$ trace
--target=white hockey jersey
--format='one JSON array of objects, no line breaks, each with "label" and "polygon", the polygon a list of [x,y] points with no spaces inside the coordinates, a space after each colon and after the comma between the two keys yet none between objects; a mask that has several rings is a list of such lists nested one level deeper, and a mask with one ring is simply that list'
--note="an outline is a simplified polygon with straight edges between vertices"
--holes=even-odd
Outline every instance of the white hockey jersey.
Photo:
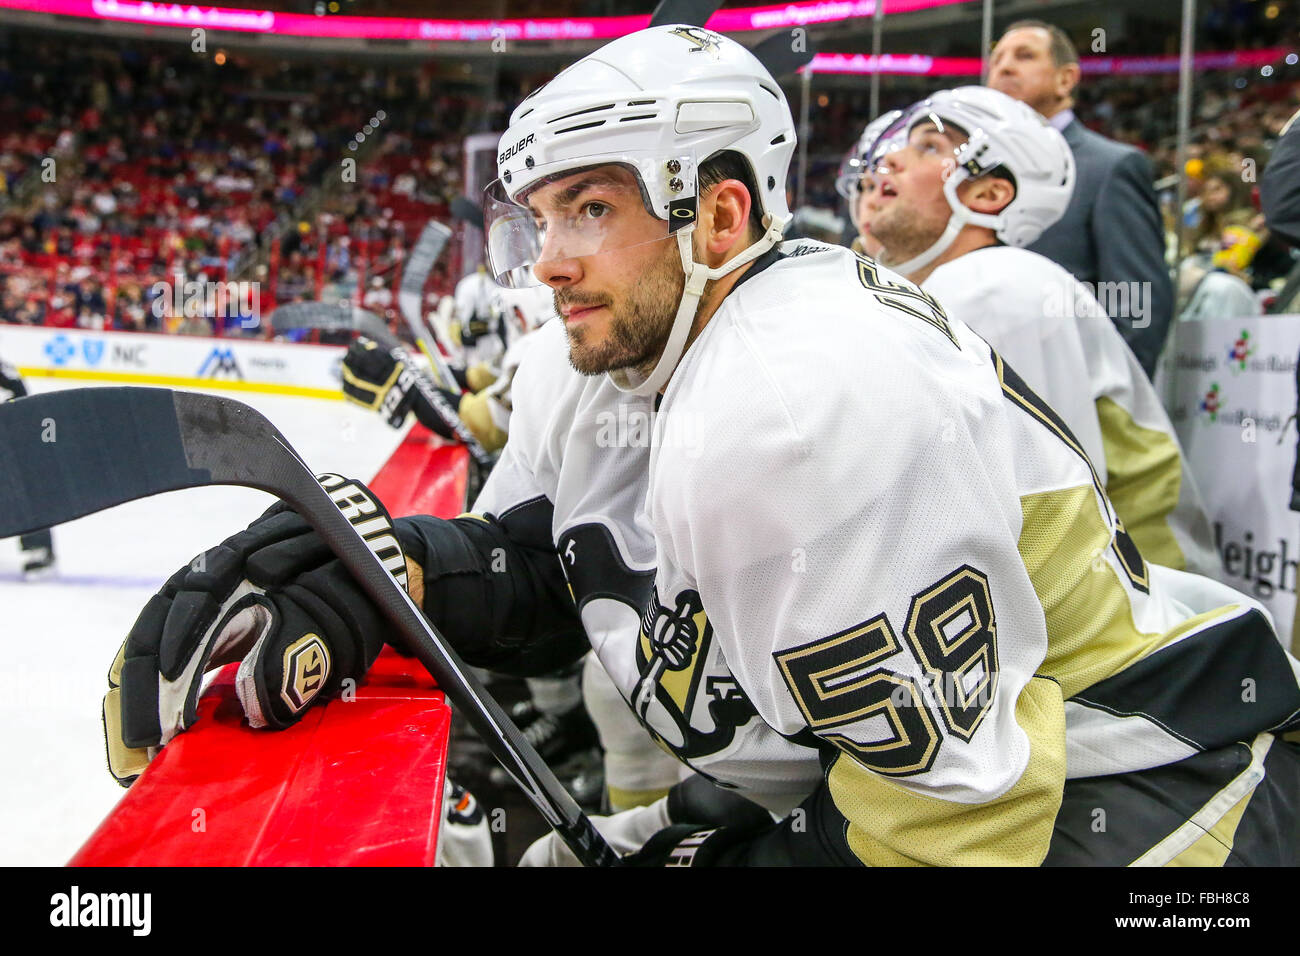
[{"label": "white hockey jersey", "polygon": [[1257,603],[1213,581],[1146,563],[1118,522],[1089,461],[1055,415],[973,332],[913,286],[846,249],[803,240],[766,254],[736,284],[677,368],[660,402],[619,392],[605,376],[583,377],[570,368],[563,325],[544,326],[514,380],[515,412],[509,441],[474,510],[499,516],[542,497],[552,506],[554,543],[592,648],[630,706],[663,747],[691,766],[783,815],[825,786],[844,855],[867,863],[1037,863],[1046,853],[1066,777],[1108,774],[1164,764],[1287,720],[1293,711],[1239,703],[1243,667],[1285,702],[1297,702],[1297,670]]},{"label": "white hockey jersey", "polygon": [[1214,574],[1221,568],[1204,505],[1171,423],[1152,384],[1102,306],[1083,284],[1050,259],[1025,249],[993,246],[979,249],[937,267],[921,286],[938,300],[950,317],[960,318],[991,345],[1034,391],[1060,415],[1089,455],[1118,514],[1147,560],[1204,574]]}]

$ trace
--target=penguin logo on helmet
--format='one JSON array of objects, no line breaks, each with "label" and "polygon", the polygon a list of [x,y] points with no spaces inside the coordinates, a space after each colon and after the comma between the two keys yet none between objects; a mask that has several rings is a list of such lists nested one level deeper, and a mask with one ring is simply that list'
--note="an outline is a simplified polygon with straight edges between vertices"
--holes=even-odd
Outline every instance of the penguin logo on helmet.
[{"label": "penguin logo on helmet", "polygon": [[680,26],[668,32],[672,35],[677,36],[697,45],[692,48],[690,52],[708,52],[716,56],[721,52],[721,36],[711,31],[696,26]]}]

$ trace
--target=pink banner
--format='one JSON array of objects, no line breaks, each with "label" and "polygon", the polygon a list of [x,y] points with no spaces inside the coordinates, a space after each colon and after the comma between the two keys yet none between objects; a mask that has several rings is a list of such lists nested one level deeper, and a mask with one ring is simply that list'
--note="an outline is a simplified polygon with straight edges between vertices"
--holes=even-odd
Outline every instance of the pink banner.
[{"label": "pink banner", "polygon": [[[411,40],[431,42],[512,42],[609,39],[645,28],[649,15],[580,18],[453,20],[343,16],[318,16],[135,0],[0,0],[0,8],[186,29],[204,29],[314,37]],[[876,0],[807,0],[790,4],[721,10],[708,20],[708,27],[727,33],[797,27],[873,16]],[[934,57],[922,54],[884,54],[878,71],[885,74],[952,76],[978,76],[981,70],[979,57]],[[1145,74],[1177,72],[1178,56],[1082,57],[1080,66],[1085,74]],[[1280,61],[1290,49],[1269,49],[1196,54],[1194,64],[1197,70],[1243,69]],[[877,71],[873,56],[828,53],[816,55],[811,66],[818,73],[869,74]],[[968,2],[972,0],[889,0],[887,15]]]},{"label": "pink banner", "polygon": [[[455,20],[344,16],[318,16],[135,0],[0,0],[0,9],[26,10],[76,17],[103,19],[184,29],[196,28],[284,35],[368,39],[397,39],[452,42],[533,41],[614,38],[646,27],[650,15],[578,18]],[[706,25],[721,32],[742,32],[819,24],[873,16],[876,0],[808,0],[791,4],[721,10]],[[889,14],[967,2],[971,0],[889,0]]]},{"label": "pink banner", "polygon": [[[862,54],[817,54],[810,65],[815,73],[842,74],[869,74],[873,73],[938,76],[980,76],[981,60],[977,57],[934,57],[918,54],[882,54],[878,71],[873,56]],[[1086,74],[1115,75],[1129,75],[1177,72],[1179,58],[1175,56],[1127,56],[1123,57],[1085,57],[1080,60],[1082,72]],[[1201,71],[1251,68],[1282,61],[1292,50],[1285,48],[1270,48],[1259,50],[1202,53],[1194,56],[1194,69]]]},{"label": "pink banner", "polygon": [[814,73],[867,74],[878,72],[886,74],[952,76],[978,76],[981,72],[981,61],[979,57],[936,57],[918,54],[882,54],[878,68],[874,56],[863,54],[839,54],[830,53],[816,55],[810,64]]},{"label": "pink banner", "polygon": [[[1179,68],[1179,56],[1155,56],[1093,57],[1081,58],[1081,69],[1084,74],[1139,74],[1176,73]],[[1268,49],[1202,53],[1194,55],[1193,64],[1196,70],[1212,70],[1241,69],[1261,66],[1282,60],[1292,50],[1285,48],[1266,48]]]}]

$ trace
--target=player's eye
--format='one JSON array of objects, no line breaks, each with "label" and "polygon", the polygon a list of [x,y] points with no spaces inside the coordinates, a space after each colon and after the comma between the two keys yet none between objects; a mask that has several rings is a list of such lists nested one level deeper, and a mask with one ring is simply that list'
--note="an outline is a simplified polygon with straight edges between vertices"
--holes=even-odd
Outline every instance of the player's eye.
[{"label": "player's eye", "polygon": [[581,211],[584,216],[591,219],[598,219],[603,217],[610,211],[610,207],[606,203],[598,201],[591,201],[584,204]]}]

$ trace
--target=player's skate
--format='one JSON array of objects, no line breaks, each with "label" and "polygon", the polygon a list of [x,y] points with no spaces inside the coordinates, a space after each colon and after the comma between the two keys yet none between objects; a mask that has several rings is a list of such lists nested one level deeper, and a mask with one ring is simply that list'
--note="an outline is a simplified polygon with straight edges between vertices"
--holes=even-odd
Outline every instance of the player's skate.
[{"label": "player's skate", "polygon": [[[601,752],[595,727],[582,704],[558,714],[539,713],[532,709],[537,716],[523,727],[524,735],[570,791],[579,790],[573,794],[580,804],[598,802],[603,780],[598,780],[601,763]],[[498,787],[511,784],[509,776],[503,768],[496,766],[489,773],[490,782]]]}]

